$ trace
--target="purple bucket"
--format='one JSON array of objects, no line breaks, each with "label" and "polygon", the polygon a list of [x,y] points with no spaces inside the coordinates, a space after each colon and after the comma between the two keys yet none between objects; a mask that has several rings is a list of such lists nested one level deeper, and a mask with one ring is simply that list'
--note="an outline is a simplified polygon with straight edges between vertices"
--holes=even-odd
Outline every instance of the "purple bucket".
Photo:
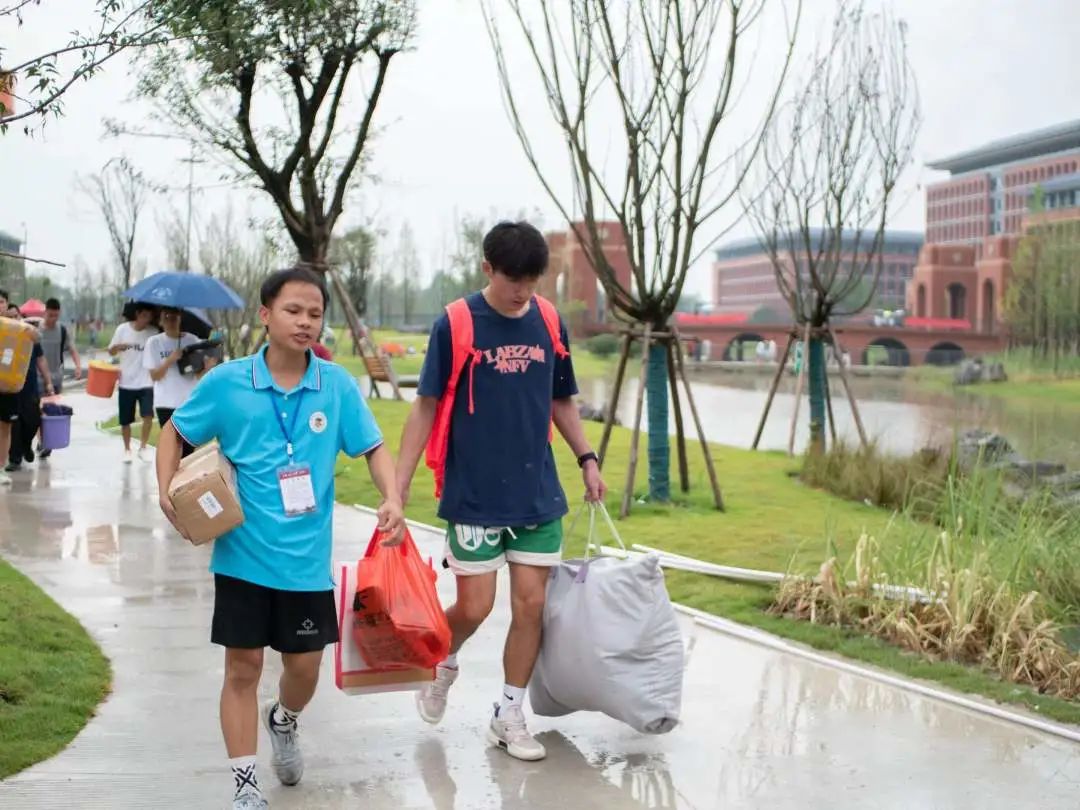
[{"label": "purple bucket", "polygon": [[71,415],[55,415],[41,414],[41,432],[43,449],[49,451],[65,448],[69,446],[70,438]]}]

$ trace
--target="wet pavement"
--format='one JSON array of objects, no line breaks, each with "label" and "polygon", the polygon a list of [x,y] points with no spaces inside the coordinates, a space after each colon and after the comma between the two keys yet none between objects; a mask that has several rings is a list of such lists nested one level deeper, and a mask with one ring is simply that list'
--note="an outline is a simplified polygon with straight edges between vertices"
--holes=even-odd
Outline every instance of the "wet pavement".
[{"label": "wet pavement", "polygon": [[[330,667],[301,723],[308,768],[300,787],[280,788],[269,771],[266,738],[260,741],[260,779],[274,808],[338,808],[474,810],[485,808],[700,808],[1075,808],[1080,807],[1080,746],[690,624],[683,725],[668,736],[649,738],[597,714],[531,721],[550,754],[545,763],[521,763],[485,746],[483,732],[501,681],[501,644],[509,620],[504,591],[490,622],[462,651],[462,673],[443,724],[434,730],[416,719],[410,694],[346,697],[334,689]],[[112,404],[75,395],[74,447],[55,453],[50,463],[16,475],[12,491],[0,494],[0,551],[84,623],[114,663],[113,693],[67,751],[0,784],[0,808],[227,808],[231,785],[216,719],[223,654],[208,643],[213,584],[206,570],[209,548],[193,548],[170,531],[158,509],[152,464],[120,465],[120,438],[95,431],[94,420],[110,416]],[[341,506],[336,521],[336,559],[356,559],[369,537],[373,520],[363,512]],[[270,654],[261,692],[271,696],[279,669]],[[440,539],[422,530],[416,536],[425,554],[438,554]],[[444,574],[438,584],[445,600],[451,598],[452,580]]]}]

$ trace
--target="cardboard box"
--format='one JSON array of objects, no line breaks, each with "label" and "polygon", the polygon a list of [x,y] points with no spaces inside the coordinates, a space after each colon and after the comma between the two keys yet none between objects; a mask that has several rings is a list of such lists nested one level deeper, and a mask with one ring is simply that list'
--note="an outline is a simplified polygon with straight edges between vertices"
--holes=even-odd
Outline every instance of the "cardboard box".
[{"label": "cardboard box", "polygon": [[178,521],[196,546],[215,539],[243,523],[244,515],[236,494],[236,472],[215,442],[202,447],[182,461],[170,485],[168,495],[177,515]]}]

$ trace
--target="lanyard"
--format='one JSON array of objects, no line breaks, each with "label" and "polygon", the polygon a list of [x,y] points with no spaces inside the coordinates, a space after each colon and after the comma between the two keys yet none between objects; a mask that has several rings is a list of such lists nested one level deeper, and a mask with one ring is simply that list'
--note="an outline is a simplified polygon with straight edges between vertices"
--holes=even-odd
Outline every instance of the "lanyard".
[{"label": "lanyard", "polygon": [[287,430],[282,413],[278,408],[278,399],[272,388],[270,389],[271,401],[273,411],[283,436],[286,442],[286,448],[290,464],[292,463],[293,453],[293,448],[292,437],[294,433],[297,420],[301,408],[303,396],[306,389],[301,388],[299,393],[296,398],[296,408],[293,414],[290,427]]}]

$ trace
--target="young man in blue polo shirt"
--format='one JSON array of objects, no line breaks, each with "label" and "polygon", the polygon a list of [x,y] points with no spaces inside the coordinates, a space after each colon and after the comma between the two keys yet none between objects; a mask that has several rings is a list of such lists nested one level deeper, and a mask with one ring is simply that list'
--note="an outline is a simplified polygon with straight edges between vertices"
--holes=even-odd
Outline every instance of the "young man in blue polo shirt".
[{"label": "young man in blue polo shirt", "polygon": [[573,397],[577,392],[572,363],[567,352],[567,332],[550,305],[533,295],[548,262],[548,248],[541,233],[526,222],[502,222],[485,236],[483,269],[490,282],[484,290],[465,298],[473,333],[470,364],[461,372],[452,404],[446,400],[455,352],[450,311],[434,324],[419,384],[418,396],[404,428],[398,465],[398,488],[405,500],[421,454],[434,429],[441,399],[451,413],[445,459],[445,482],[438,513],[448,523],[446,564],[457,577],[457,603],[446,611],[453,634],[450,658],[437,668],[437,679],[418,694],[418,711],[425,722],[438,723],[445,713],[448,690],[458,676],[456,653],[490,613],[495,599],[497,571],[509,562],[512,619],[504,654],[505,681],[487,733],[488,740],[518,759],[539,760],[547,753],[528,731],[521,703],[539,651],[548,568],[561,560],[562,519],[569,507],[558,478],[550,440],[552,422],[566,440],[581,465],[587,500],[602,500],[605,491],[596,456],[589,448]]},{"label": "young man in blue polo shirt", "polygon": [[222,452],[236,467],[238,495],[246,522],[215,541],[210,569],[215,574],[215,606],[210,640],[225,647],[225,674],[221,699],[221,724],[235,784],[234,809],[253,810],[267,807],[254,774],[258,719],[257,691],[267,645],[281,653],[284,667],[277,699],[264,706],[261,715],[273,745],[272,765],[281,783],[295,786],[304,772],[297,731],[297,716],[314,695],[324,646],[338,640],[331,573],[332,525],[335,462],[340,451],[354,457],[366,456],[372,478],[384,499],[378,510],[379,527],[388,534],[387,546],[401,543],[404,525],[392,457],[353,377],[339,366],[317,359],[310,350],[321,329],[329,294],[320,276],[307,269],[295,268],[274,273],[262,285],[260,317],[267,330],[268,344],[254,356],[234,360],[210,371],[164,427],[159,444],[157,468],[161,507],[174,526],[177,519],[166,494],[181,457],[182,439],[195,447],[217,438]]}]

